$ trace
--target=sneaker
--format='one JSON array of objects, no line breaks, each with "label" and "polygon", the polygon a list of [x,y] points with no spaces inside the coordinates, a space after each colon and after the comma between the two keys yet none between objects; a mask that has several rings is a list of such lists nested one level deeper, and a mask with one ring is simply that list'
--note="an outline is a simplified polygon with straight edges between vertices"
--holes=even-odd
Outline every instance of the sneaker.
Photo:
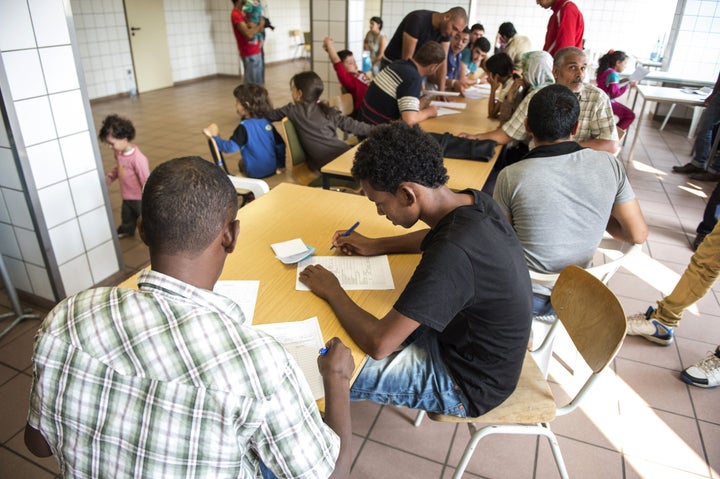
[{"label": "sneaker", "polygon": [[641,336],[650,341],[665,346],[670,345],[673,341],[673,329],[665,325],[656,319],[651,319],[651,315],[655,310],[652,306],[644,313],[639,313],[627,317],[627,335],[636,335]]},{"label": "sneaker", "polygon": [[689,174],[696,173],[700,173],[705,172],[705,170],[696,166],[691,163],[686,164],[681,166],[673,166],[671,170],[675,173]]},{"label": "sneaker", "polygon": [[687,383],[698,387],[707,388],[712,388],[720,386],[720,346],[718,346],[715,351],[708,353],[708,356],[681,372],[680,378]]}]

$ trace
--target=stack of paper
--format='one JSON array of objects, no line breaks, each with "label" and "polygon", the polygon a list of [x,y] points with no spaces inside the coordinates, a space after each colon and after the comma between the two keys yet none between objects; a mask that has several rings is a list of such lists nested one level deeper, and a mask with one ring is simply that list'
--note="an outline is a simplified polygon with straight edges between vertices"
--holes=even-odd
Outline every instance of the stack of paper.
[{"label": "stack of paper", "polygon": [[316,400],[324,397],[323,381],[316,363],[320,348],[325,346],[317,317],[313,317],[303,321],[253,325],[273,337],[284,346],[287,351],[296,361],[303,373]]},{"label": "stack of paper", "polygon": [[431,100],[430,106],[432,106],[446,108],[461,109],[465,109],[467,105],[466,103],[454,102],[432,101]]},{"label": "stack of paper", "polygon": [[293,264],[310,256],[315,253],[315,248],[311,246],[308,246],[299,238],[294,239],[279,243],[271,244],[271,247],[279,260],[285,264]]}]

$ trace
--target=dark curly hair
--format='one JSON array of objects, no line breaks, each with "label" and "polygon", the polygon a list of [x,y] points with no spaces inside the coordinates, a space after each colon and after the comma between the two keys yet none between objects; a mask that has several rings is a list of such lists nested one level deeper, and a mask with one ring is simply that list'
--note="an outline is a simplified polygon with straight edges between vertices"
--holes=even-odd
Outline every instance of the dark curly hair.
[{"label": "dark curly hair", "polygon": [[246,84],[242,84],[236,87],[233,92],[234,96],[248,113],[251,118],[264,118],[273,109],[268,92],[263,86],[251,82]]},{"label": "dark curly hair", "polygon": [[577,98],[571,90],[563,85],[556,84],[543,87],[531,99],[528,106],[527,119],[527,127],[532,133],[536,141],[549,142],[569,138],[580,114],[580,106]]},{"label": "dark curly hair", "polygon": [[99,132],[98,137],[102,143],[110,135],[118,139],[126,139],[131,142],[135,137],[135,129],[131,121],[116,114],[111,114],[104,119]]},{"label": "dark curly hair", "polygon": [[403,122],[399,121],[388,124],[377,126],[365,141],[361,143],[356,154],[351,172],[354,178],[359,181],[367,181],[373,189],[392,193],[396,192],[402,182],[413,182],[429,188],[436,188],[445,184],[448,180],[447,171],[444,166],[440,146],[436,140],[416,126],[410,126]]},{"label": "dark curly hair", "polygon": [[598,68],[596,72],[596,76],[598,76],[606,70],[610,68],[614,68],[616,62],[621,62],[625,60],[628,56],[625,52],[621,51],[615,51],[611,50],[600,58],[598,61]]}]

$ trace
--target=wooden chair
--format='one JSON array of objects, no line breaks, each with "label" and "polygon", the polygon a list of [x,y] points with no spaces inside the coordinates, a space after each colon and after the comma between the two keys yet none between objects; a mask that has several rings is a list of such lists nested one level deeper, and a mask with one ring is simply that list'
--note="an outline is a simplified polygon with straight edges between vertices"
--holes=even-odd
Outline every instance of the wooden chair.
[{"label": "wooden chair", "polygon": [[312,171],[309,167],[306,160],[306,155],[299,140],[295,126],[289,118],[286,117],[281,120],[281,133],[284,138],[286,146],[286,169],[291,180],[296,183],[303,185],[308,185],[317,186],[321,185],[321,176],[319,172]]},{"label": "wooden chair", "polygon": [[241,207],[253,200],[258,198],[269,191],[269,186],[264,180],[232,175],[229,171],[223,155],[218,148],[214,138],[208,138],[208,144],[213,162],[219,167],[224,170],[235,187],[238,194],[243,199]]},{"label": "wooden chair", "polygon": [[[561,477],[567,478],[568,474],[556,437],[548,424],[557,416],[568,414],[581,404],[599,375],[612,360],[622,344],[626,331],[626,321],[624,312],[617,298],[601,281],[588,272],[576,266],[568,266],[559,275],[551,296],[552,304],[575,346],[591,370],[589,377],[576,395],[566,405],[558,406],[546,381],[530,353],[526,354],[520,379],[516,389],[506,401],[484,415],[474,418],[463,418],[427,413],[432,420],[443,422],[460,422],[467,423],[471,436],[453,478],[460,479],[479,441],[490,434],[524,434],[545,436],[548,440]],[[479,428],[475,423],[490,423]]]}]

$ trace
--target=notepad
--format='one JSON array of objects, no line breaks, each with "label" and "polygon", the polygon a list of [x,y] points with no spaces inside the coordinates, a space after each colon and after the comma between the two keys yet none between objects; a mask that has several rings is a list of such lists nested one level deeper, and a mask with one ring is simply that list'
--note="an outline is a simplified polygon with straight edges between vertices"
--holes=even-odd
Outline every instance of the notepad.
[{"label": "notepad", "polygon": [[299,238],[294,239],[283,242],[271,244],[271,247],[279,260],[285,264],[293,264],[312,255],[315,251],[314,247],[305,245],[303,241]]},{"label": "notepad", "polygon": [[306,259],[298,263],[296,282],[296,290],[309,291],[308,287],[299,280],[299,273],[309,265],[319,264],[334,273],[345,290],[382,290],[395,289],[387,255],[367,257],[357,256],[317,256]]},{"label": "notepad", "polygon": [[324,397],[324,390],[322,378],[318,369],[317,360],[320,348],[324,347],[324,343],[317,317],[314,317],[301,321],[254,325],[254,327],[265,332],[281,343],[290,355],[294,358],[304,375],[316,400]]},{"label": "notepad", "polygon": [[449,115],[457,114],[461,112],[460,110],[456,109],[440,107],[438,107],[437,110],[437,116],[439,117]]},{"label": "notepad", "polygon": [[214,292],[227,297],[239,305],[245,318],[245,323],[251,323],[253,318],[259,289],[259,281],[255,280],[223,280],[216,283],[213,289]]}]

